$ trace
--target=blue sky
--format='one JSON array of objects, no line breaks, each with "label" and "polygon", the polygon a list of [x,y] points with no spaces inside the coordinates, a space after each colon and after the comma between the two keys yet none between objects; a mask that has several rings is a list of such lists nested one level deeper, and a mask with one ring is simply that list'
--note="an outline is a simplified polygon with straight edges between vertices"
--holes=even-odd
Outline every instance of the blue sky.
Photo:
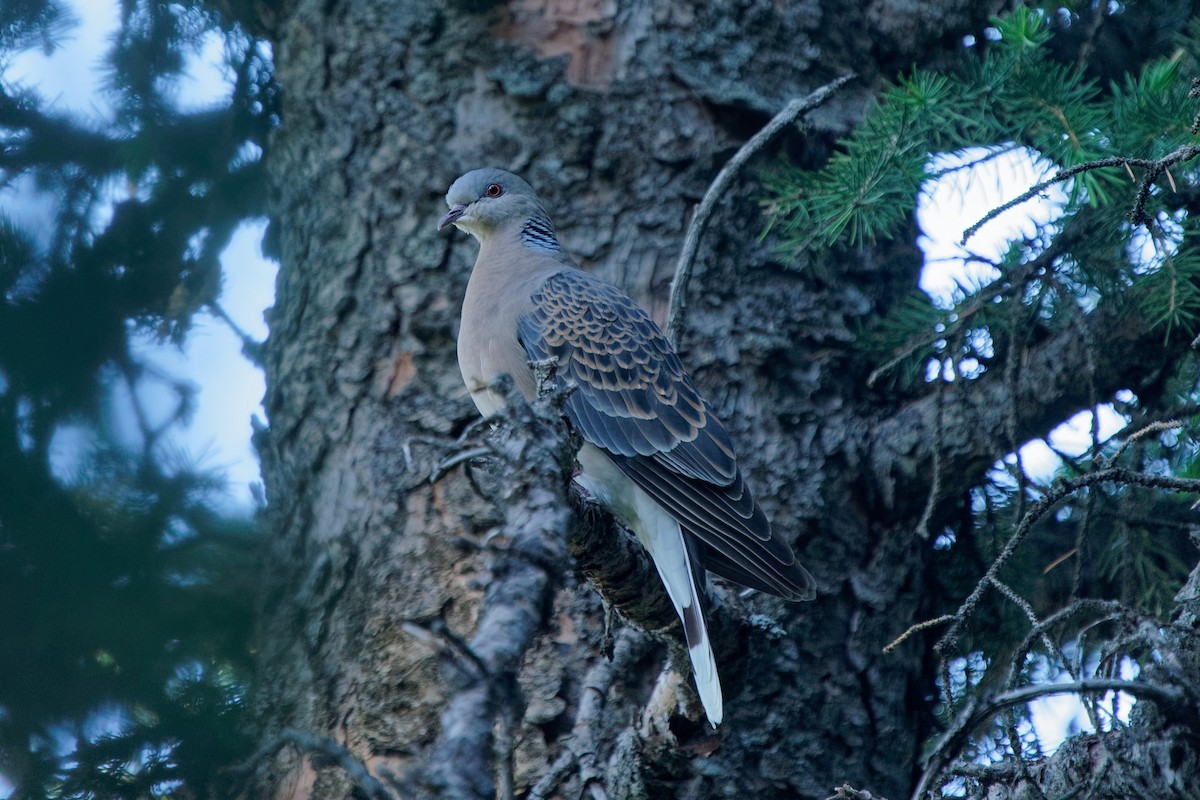
[{"label": "blue sky", "polygon": [[[134,344],[137,355],[166,374],[191,381],[198,388],[197,411],[189,426],[175,428],[162,445],[182,450],[205,467],[218,468],[227,476],[229,490],[220,501],[231,509],[248,511],[253,507],[249,486],[259,481],[259,464],[250,443],[252,414],[260,414],[264,385],[262,373],[241,354],[241,341],[225,323],[204,312],[198,316],[183,348],[161,343],[148,335],[139,336]],[[1,65],[5,81],[34,88],[57,108],[86,118],[109,119],[113,111],[107,102],[99,65],[117,25],[117,3],[104,0],[82,0],[71,4],[78,22],[50,55],[39,49],[29,50]],[[261,257],[260,246],[266,220],[243,224],[222,256],[223,282],[220,303],[236,325],[259,342],[268,335],[263,313],[273,300],[276,264]],[[225,102],[231,90],[231,79],[224,60],[223,41],[213,34],[189,58],[185,76],[175,87],[180,108],[193,109]],[[49,230],[54,208],[53,199],[39,195],[31,181],[21,181],[11,190],[0,192],[0,210],[28,230]],[[140,401],[151,417],[166,417],[174,407],[173,396],[165,384],[148,378],[137,387]],[[53,448],[56,472],[65,477],[70,476],[83,434],[68,429],[57,436]],[[134,443],[138,433],[129,416],[124,424],[116,419],[116,426]]]}]

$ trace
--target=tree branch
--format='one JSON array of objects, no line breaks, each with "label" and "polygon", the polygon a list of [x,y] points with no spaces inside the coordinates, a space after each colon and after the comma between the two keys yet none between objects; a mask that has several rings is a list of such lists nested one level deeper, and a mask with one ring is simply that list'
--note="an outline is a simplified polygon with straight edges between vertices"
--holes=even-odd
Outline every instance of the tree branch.
[{"label": "tree branch", "polygon": [[609,513],[581,492],[573,491],[576,513],[573,517],[568,539],[568,544],[577,569],[597,590],[606,603],[623,618],[642,630],[666,642],[678,640],[682,633],[678,617],[648,554],[632,535],[624,532]]},{"label": "tree branch", "polygon": [[1056,694],[1119,691],[1157,702],[1167,707],[1178,706],[1188,700],[1185,692],[1178,688],[1141,681],[1133,681],[1118,679],[1094,678],[1065,683],[1033,685],[1001,693],[982,703],[969,699],[955,722],[934,748],[919,782],[912,795],[912,800],[920,800],[932,789],[933,783],[966,741],[973,730],[1002,710],[1029,702],[1039,697]]},{"label": "tree branch", "polygon": [[363,762],[357,758],[347,748],[330,738],[291,728],[285,729],[266,740],[249,759],[230,768],[230,772],[249,772],[260,762],[273,755],[283,746],[292,745],[302,753],[313,753],[324,757],[341,766],[350,780],[372,800],[394,800],[395,796],[377,779],[370,772]]},{"label": "tree branch", "polygon": [[[1108,482],[1185,492],[1200,493],[1200,479],[1181,478],[1147,474],[1123,468],[1115,467],[1095,471],[1070,480],[1060,482],[1051,487],[1042,498],[1031,506],[1001,552],[992,563],[984,576],[954,614],[954,621],[936,645],[937,652],[944,656],[954,645],[963,628],[988,587],[1001,586],[998,576],[1034,525],[1054,508],[1056,504],[1077,490],[1100,483]],[[1041,623],[1034,618],[1033,625],[1036,629]],[[1012,595],[1005,593],[1010,598],[1019,603]]]},{"label": "tree branch", "polygon": [[[1015,386],[1006,381],[1002,370],[994,370],[973,381],[957,381],[944,398],[941,449],[941,497],[952,497],[978,482],[979,476],[1004,454],[996,450],[997,442],[1007,441],[1010,413],[1017,443],[1041,436],[1075,412],[1089,406],[1094,389],[1097,396],[1106,397],[1123,388],[1138,393],[1160,381],[1190,343],[1179,330],[1165,337],[1161,330],[1152,330],[1146,319],[1130,304],[1106,303],[1079,322],[1019,353],[1009,352],[1007,358],[1024,358]],[[871,460],[875,483],[894,512],[920,514],[917,504],[926,497],[938,409],[936,396],[931,392],[878,424],[874,430]],[[1093,354],[1095,369],[1093,382],[1086,376],[1088,338],[1102,344]]]},{"label": "tree branch", "polygon": [[798,118],[823,104],[835,91],[856,76],[852,73],[834,80],[802,98],[792,100],[765,126],[746,142],[724,166],[710,185],[693,215],[685,236],[684,244],[677,263],[671,284],[668,315],[666,325],[666,336],[673,346],[678,344],[678,336],[684,322],[687,290],[692,267],[703,233],[719,199],[724,195],[739,169],[773,137]]},{"label": "tree branch", "polygon": [[[466,800],[495,798],[493,729],[498,713],[509,720],[518,701],[514,678],[525,652],[545,623],[555,587],[567,568],[566,535],[569,513],[565,490],[578,445],[568,432],[561,412],[561,398],[545,397],[526,404],[507,379],[497,385],[505,393],[509,424],[490,441],[496,455],[512,466],[504,472],[505,521],[499,538],[508,544],[492,549],[491,573],[475,632],[467,646],[471,657],[464,659],[476,668],[464,671],[457,663],[452,680],[461,686],[442,711],[440,735],[432,751],[428,775],[443,797]],[[507,753],[499,753],[501,767],[511,762]],[[501,776],[502,787],[512,783]],[[463,662],[461,653],[454,661]]]},{"label": "tree branch", "polygon": [[[989,799],[1016,800],[1032,797],[1067,798],[1082,791],[1098,800],[1191,796],[1184,787],[1194,786],[1200,773],[1200,757],[1195,746],[1200,698],[1196,693],[1198,639],[1194,633],[1200,625],[1200,564],[1176,596],[1177,605],[1170,624],[1150,620],[1137,625],[1139,645],[1153,649],[1157,656],[1146,664],[1136,682],[1104,677],[1010,689],[980,703],[971,698],[933,749],[912,799],[920,800],[937,787],[947,773],[982,783]],[[1110,691],[1125,692],[1156,703],[1132,718],[1128,726],[1101,734],[1070,737],[1051,757],[1034,764],[974,765],[964,755],[951,764],[974,730],[998,712],[1043,696],[1059,693],[1097,693]],[[1019,656],[1040,633],[1080,612],[1100,613],[1100,619],[1113,619],[1127,613],[1118,602],[1080,599],[1043,620],[1037,630],[1031,630],[1013,658],[1011,670],[1019,663]]]},{"label": "tree branch", "polygon": [[600,747],[596,737],[600,731],[600,717],[607,701],[607,694],[615,678],[625,673],[645,653],[649,640],[638,633],[632,628],[626,627],[618,634],[611,659],[599,658],[588,671],[583,679],[578,708],[570,736],[566,739],[563,751],[549,770],[531,789],[528,796],[532,800],[544,800],[552,794],[573,768],[577,768],[583,789],[595,797],[605,795],[601,784],[603,773],[599,760]]},{"label": "tree branch", "polygon": [[1185,163],[1200,154],[1200,145],[1186,145],[1159,159],[1113,157],[1086,162],[1060,171],[1050,178],[1038,183],[1014,199],[990,210],[979,220],[964,231],[960,244],[964,245],[985,224],[1006,211],[1036,196],[1051,186],[1065,181],[1081,173],[1102,168],[1124,166],[1128,171],[1132,166],[1145,170],[1135,201],[1134,208],[1130,211],[1129,218],[1134,225],[1144,225],[1150,221],[1145,210],[1145,204],[1148,199],[1151,186],[1163,174],[1174,164]]}]

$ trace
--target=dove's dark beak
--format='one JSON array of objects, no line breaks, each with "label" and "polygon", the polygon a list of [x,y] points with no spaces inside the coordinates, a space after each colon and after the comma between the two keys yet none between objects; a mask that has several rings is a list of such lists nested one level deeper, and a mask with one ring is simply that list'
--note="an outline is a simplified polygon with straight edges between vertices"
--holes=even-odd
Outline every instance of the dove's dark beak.
[{"label": "dove's dark beak", "polygon": [[437,229],[440,231],[453,224],[466,212],[467,206],[462,204],[458,204],[451,207],[447,213],[438,221]]}]

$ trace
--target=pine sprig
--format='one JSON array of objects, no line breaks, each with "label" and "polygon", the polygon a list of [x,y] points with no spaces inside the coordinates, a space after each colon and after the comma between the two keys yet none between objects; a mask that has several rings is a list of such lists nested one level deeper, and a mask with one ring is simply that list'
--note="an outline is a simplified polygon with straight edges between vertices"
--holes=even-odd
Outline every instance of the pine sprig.
[{"label": "pine sprig", "polygon": [[[1051,31],[1045,13],[1024,8],[994,21],[997,40],[966,56],[960,70],[950,75],[917,69],[883,94],[864,122],[821,171],[784,170],[769,184],[771,220],[781,235],[781,248],[791,256],[840,244],[854,247],[897,235],[910,219],[925,180],[942,175],[934,155],[970,147],[986,148],[985,157],[1023,147],[1053,166],[1046,180],[1001,209],[1019,204],[1054,182],[1068,188],[1067,217],[1088,206],[1094,210],[1088,236],[1043,268],[1054,290],[1038,294],[1040,322],[1052,329],[1101,302],[1120,302],[1128,292],[1146,318],[1169,334],[1176,327],[1194,333],[1200,319],[1200,260],[1186,246],[1158,247],[1159,255],[1146,265],[1131,256],[1128,208],[1136,201],[1135,224],[1167,212],[1170,195],[1156,185],[1192,180],[1196,135],[1191,132],[1192,89],[1184,73],[1200,33],[1200,24],[1189,27],[1188,40],[1171,57],[1148,62],[1141,71],[1103,92],[1075,65],[1056,62],[1050,54]],[[988,325],[981,310],[963,299],[947,312],[917,311],[913,303],[895,309],[860,340],[864,349],[876,351],[880,365],[873,377],[908,363],[900,372],[916,380],[920,371],[914,366],[931,357],[978,358],[970,346],[945,350],[945,333],[963,327],[957,320],[972,316],[974,325]],[[1046,225],[1035,240],[1014,243],[1001,272],[1035,260],[1062,227]],[[999,289],[989,295],[1030,302]]]},{"label": "pine sprig", "polygon": [[1148,63],[1140,73],[1104,93],[1075,65],[1055,62],[1046,46],[1051,36],[1045,13],[1021,8],[1008,17],[992,20],[999,37],[977,53],[968,53],[954,75],[918,70],[902,78],[881,96],[867,118],[823,169],[813,172],[787,170],[769,184],[771,222],[782,234],[781,249],[792,256],[840,243],[856,246],[895,236],[911,217],[922,182],[941,173],[931,165],[936,154],[977,146],[997,150],[1023,146],[1063,171],[1111,158],[1111,166],[1090,167],[1071,173],[1068,214],[1083,205],[1121,210],[1129,202],[1130,170],[1121,166],[1123,159],[1155,160],[1196,139],[1190,132],[1188,85],[1182,73],[1180,54]]},{"label": "pine sprig", "polygon": [[1177,245],[1170,242],[1157,230],[1151,233],[1155,254],[1134,286],[1135,297],[1142,313],[1146,315],[1153,327],[1162,329],[1168,337],[1173,328],[1180,327],[1191,336],[1195,336],[1200,318],[1200,253],[1195,250],[1195,241],[1200,234],[1193,223],[1184,227],[1182,236]]}]

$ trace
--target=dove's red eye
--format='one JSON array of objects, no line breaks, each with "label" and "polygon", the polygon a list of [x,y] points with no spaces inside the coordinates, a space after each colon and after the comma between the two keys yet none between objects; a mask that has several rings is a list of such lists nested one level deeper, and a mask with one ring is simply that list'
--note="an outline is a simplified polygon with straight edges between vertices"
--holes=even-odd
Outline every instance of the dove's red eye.
[{"label": "dove's red eye", "polygon": [[486,196],[494,198],[499,197],[502,193],[502,187],[496,183],[492,183],[487,186],[486,191]]}]

